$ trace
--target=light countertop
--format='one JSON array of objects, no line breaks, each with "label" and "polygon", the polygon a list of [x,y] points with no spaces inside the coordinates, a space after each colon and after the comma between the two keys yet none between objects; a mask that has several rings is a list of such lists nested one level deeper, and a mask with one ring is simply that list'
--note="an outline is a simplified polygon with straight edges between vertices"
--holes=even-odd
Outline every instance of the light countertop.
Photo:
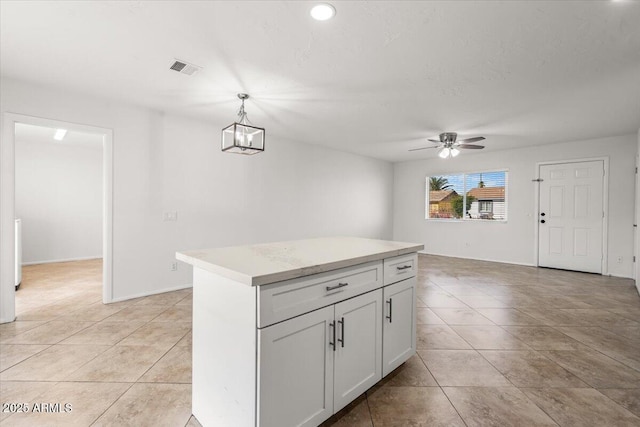
[{"label": "light countertop", "polygon": [[312,239],[200,250],[177,252],[175,257],[181,261],[250,286],[262,285],[291,279],[400,255],[416,252],[425,248],[422,244],[349,237],[329,237]]}]

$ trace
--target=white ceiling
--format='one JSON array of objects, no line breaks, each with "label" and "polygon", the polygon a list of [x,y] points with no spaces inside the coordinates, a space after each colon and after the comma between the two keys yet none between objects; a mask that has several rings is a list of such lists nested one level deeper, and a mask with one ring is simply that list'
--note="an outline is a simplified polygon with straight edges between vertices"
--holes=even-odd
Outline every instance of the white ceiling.
[{"label": "white ceiling", "polygon": [[[436,156],[435,149],[408,153],[408,149],[429,144],[424,140],[443,131],[457,131],[462,136],[486,135],[487,150],[636,133],[640,127],[640,1],[332,1],[338,12],[331,22],[312,21],[308,11],[315,2],[299,1],[90,1],[1,2],[0,70],[5,76],[126,101],[173,113],[199,117],[221,127],[233,122],[239,104],[235,93],[248,92],[252,96],[246,106],[251,122],[267,129],[267,141],[282,138],[323,145],[393,161]],[[205,67],[192,78],[167,69],[175,57]]]},{"label": "white ceiling", "polygon": [[15,137],[16,143],[26,142],[40,144],[69,145],[77,146],[85,148],[102,149],[103,139],[103,134],[83,132],[68,129],[62,141],[55,140],[54,136],[57,130],[56,128],[52,128],[27,124],[21,123],[16,123],[15,128]]}]

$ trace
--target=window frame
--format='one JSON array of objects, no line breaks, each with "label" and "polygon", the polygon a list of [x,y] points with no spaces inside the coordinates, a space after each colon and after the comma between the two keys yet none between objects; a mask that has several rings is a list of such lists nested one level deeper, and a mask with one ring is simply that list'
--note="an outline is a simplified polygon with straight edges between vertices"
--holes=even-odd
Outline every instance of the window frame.
[{"label": "window frame", "polygon": [[[466,222],[489,223],[508,223],[509,177],[509,168],[495,168],[497,169],[475,170],[467,172],[448,172],[436,174],[430,174],[425,177],[425,191],[424,210],[425,220],[437,222]],[[498,219],[467,218],[466,213],[460,218],[434,218],[430,217],[430,210],[429,195],[430,189],[429,180],[433,177],[462,176],[463,188],[463,206],[466,206],[467,193],[471,190],[466,188],[468,175],[483,174],[486,173],[504,173],[504,185],[505,189],[504,208],[504,219]],[[494,200],[490,200],[492,207],[491,214],[495,205]],[[481,201],[477,200],[478,204]]]},{"label": "window frame", "polygon": [[[481,213],[493,213],[493,200],[478,200],[478,211]],[[489,209],[483,209],[483,205],[485,206],[489,206]]]}]

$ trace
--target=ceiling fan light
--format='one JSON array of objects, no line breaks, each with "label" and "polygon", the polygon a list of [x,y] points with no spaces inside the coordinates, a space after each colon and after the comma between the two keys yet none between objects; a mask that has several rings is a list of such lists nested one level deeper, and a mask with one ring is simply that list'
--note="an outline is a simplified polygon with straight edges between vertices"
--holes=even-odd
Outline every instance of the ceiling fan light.
[{"label": "ceiling fan light", "polygon": [[449,157],[450,153],[451,150],[449,148],[445,147],[441,149],[438,154],[441,158],[445,159]]},{"label": "ceiling fan light", "polygon": [[452,157],[456,157],[460,152],[460,150],[456,148],[451,148],[450,153]]}]

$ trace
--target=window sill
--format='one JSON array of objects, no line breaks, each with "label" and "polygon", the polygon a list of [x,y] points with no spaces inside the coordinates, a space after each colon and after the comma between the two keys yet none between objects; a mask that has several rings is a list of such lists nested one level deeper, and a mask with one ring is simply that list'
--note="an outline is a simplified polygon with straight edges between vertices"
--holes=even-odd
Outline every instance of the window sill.
[{"label": "window sill", "polygon": [[507,223],[508,221],[507,219],[501,220],[493,220],[471,219],[457,219],[435,218],[425,218],[425,221],[431,222],[456,223]]}]

